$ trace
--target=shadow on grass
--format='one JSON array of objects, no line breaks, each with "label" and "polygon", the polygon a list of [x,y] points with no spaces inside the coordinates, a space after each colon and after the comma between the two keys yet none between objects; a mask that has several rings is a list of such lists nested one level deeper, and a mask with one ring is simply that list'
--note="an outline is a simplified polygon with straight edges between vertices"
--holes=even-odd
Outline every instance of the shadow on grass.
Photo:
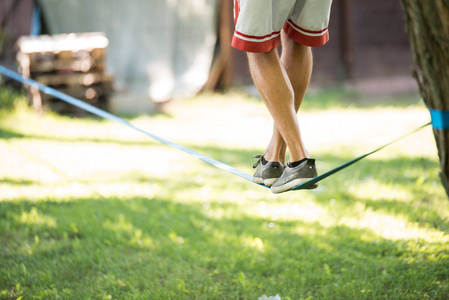
[{"label": "shadow on grass", "polygon": [[11,130],[3,128],[0,127],[0,139],[6,139],[4,140],[11,139],[24,138],[28,138],[28,136],[24,134]]},{"label": "shadow on grass", "polygon": [[18,132],[10,129],[2,128],[0,124],[0,139],[35,139],[45,141],[54,141],[66,143],[77,143],[81,142],[90,143],[102,143],[122,145],[129,146],[150,146],[159,145],[160,143],[149,138],[148,140],[142,141],[131,141],[116,139],[96,137],[75,137],[55,136],[49,135],[29,134]]},{"label": "shadow on grass", "polygon": [[0,178],[0,184],[5,184],[10,185],[17,186],[32,185],[37,184],[39,183],[31,180],[23,179],[17,179],[6,177],[2,177],[4,178]]},{"label": "shadow on grass", "polygon": [[[406,295],[412,297],[419,293],[437,297],[449,292],[449,285],[437,285],[437,282],[448,282],[447,261],[437,255],[430,259],[432,252],[412,243],[381,239],[366,229],[353,229],[342,226],[326,228],[316,223],[311,224],[300,221],[277,221],[241,214],[236,205],[228,204],[225,208],[206,206],[199,203],[185,204],[162,198],[149,199],[137,198],[81,199],[68,202],[49,201],[32,202],[25,199],[0,204],[2,250],[1,259],[1,288],[10,289],[20,283],[26,296],[35,295],[52,284],[58,287],[59,293],[66,292],[68,296],[89,297],[107,292],[118,298],[134,295],[142,297],[174,297],[188,299],[210,299],[227,298],[254,299],[264,294],[295,298],[344,299],[366,299],[366,294],[360,294],[361,287],[373,298],[387,295],[393,298]],[[222,217],[214,217],[213,209],[225,209]],[[433,245],[443,252],[447,250],[447,245]]]}]

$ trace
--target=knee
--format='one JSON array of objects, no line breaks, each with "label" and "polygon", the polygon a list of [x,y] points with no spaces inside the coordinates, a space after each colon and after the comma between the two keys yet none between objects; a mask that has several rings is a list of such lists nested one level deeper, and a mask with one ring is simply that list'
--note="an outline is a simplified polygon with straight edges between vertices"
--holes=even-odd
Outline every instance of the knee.
[{"label": "knee", "polygon": [[294,54],[295,55],[308,55],[310,52],[311,54],[311,47],[300,44],[291,39],[286,39],[282,45],[283,49],[283,51]]},{"label": "knee", "polygon": [[254,61],[254,60],[258,61],[265,60],[269,60],[277,57],[277,49],[273,49],[267,52],[246,52],[248,59]]},{"label": "knee", "polygon": [[264,52],[246,52],[248,56],[249,55],[258,55],[260,56],[271,55],[277,52],[277,48],[275,48],[268,51]]}]

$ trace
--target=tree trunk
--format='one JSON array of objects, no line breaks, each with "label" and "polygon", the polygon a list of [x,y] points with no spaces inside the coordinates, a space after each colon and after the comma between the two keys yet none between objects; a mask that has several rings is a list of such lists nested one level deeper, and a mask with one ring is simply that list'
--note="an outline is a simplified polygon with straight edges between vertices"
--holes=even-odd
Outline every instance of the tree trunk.
[{"label": "tree trunk", "polygon": [[[413,74],[417,81],[419,86],[421,95],[428,108],[440,111],[449,111],[449,0],[401,0],[406,19],[406,27],[412,50],[415,64],[415,68]],[[440,160],[441,174],[440,172],[442,183],[449,197],[449,130],[439,130],[433,129]]]}]

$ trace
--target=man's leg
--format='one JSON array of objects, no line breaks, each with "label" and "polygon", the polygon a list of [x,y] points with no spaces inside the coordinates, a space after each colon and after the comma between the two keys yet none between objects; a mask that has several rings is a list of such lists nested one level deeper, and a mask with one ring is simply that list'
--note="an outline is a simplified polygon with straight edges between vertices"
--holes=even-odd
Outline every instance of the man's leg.
[{"label": "man's leg", "polygon": [[[304,46],[293,41],[282,31],[281,35],[282,41],[282,52],[280,60],[287,74],[293,89],[294,95],[294,103],[295,111],[298,111],[305,95],[309,84],[313,65],[312,55],[310,47]],[[267,160],[274,161],[280,161],[281,163],[285,163],[286,150],[287,146],[279,131],[274,124],[272,137],[264,155]],[[306,149],[306,156],[309,156]]]},{"label": "man's leg", "polygon": [[275,49],[266,53],[248,53],[248,57],[250,68],[254,82],[260,94],[272,116],[275,124],[273,132],[273,136],[265,154],[266,160],[285,160],[286,144],[290,151],[290,161],[297,161],[309,156],[302,142],[296,113],[302,101],[309,82],[311,69],[311,53],[309,48],[296,44],[283,34],[283,52],[281,60]]}]

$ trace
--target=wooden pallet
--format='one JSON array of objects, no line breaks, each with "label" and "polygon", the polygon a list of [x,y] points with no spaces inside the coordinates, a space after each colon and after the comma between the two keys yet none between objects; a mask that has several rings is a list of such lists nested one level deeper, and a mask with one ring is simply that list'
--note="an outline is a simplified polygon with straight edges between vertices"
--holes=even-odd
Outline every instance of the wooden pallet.
[{"label": "wooden pallet", "polygon": [[[114,76],[105,73],[108,40],[103,33],[85,33],[79,34],[45,35],[34,37],[21,37],[18,42],[19,50],[17,56],[20,71],[23,75],[31,78],[43,84],[57,89],[74,97],[79,98],[94,105],[105,107],[108,97],[112,91]],[[41,111],[44,104],[55,110],[67,112],[68,108],[61,110],[61,105],[69,106],[64,103],[58,105],[51,96],[45,95],[31,88],[27,88],[30,101],[37,111]]]}]

